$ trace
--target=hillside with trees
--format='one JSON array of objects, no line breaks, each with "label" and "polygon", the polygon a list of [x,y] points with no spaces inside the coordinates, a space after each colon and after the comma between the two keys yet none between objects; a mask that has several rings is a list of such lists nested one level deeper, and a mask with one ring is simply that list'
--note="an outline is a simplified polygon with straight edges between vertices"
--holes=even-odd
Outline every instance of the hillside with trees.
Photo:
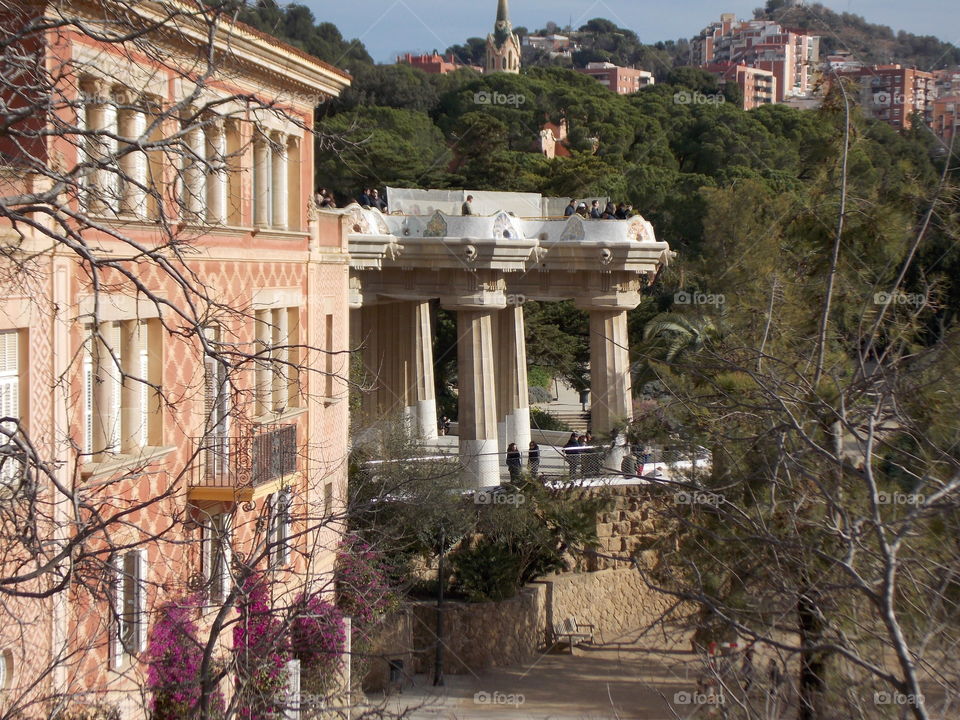
[{"label": "hillside with trees", "polygon": [[931,36],[922,36],[902,31],[895,31],[889,26],[871,23],[861,16],[846,12],[838,13],[819,3],[794,6],[786,0],[770,0],[765,7],[755,10],[756,17],[774,20],[788,27],[804,29],[821,36],[821,55],[847,50],[859,61],[872,64],[896,63],[925,70],[932,70],[960,65],[960,47]]}]

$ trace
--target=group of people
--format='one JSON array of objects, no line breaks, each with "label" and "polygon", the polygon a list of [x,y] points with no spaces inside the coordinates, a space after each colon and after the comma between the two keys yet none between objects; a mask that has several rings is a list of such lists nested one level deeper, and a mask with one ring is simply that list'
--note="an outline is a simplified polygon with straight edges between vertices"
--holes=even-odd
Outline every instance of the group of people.
[{"label": "group of people", "polygon": [[322,208],[336,208],[337,204],[334,196],[332,192],[325,188],[319,188],[315,194],[314,201],[317,207]]},{"label": "group of people", "polygon": [[372,188],[366,188],[357,196],[357,201],[362,207],[378,209],[381,213],[386,213],[388,208],[386,199],[380,196],[379,190]]},{"label": "group of people", "polygon": [[583,435],[573,431],[564,446],[564,455],[570,467],[571,477],[596,475],[600,471],[602,454],[597,452],[591,432],[587,430]]},{"label": "group of people", "polygon": [[578,203],[576,199],[571,199],[564,213],[565,218],[576,214],[585,219],[603,219],[607,220],[616,219],[624,220],[634,216],[633,205],[622,202],[616,205],[612,202],[608,202],[605,208],[601,210],[599,200],[593,200],[588,210],[586,203],[582,201]]},{"label": "group of people", "polygon": [[[511,482],[516,483],[521,479],[523,460],[522,454],[516,443],[509,443],[506,454],[506,463],[510,476]],[[527,464],[528,472],[531,478],[535,479],[539,476],[540,458],[540,450],[537,442],[531,441],[529,445],[527,457]]]}]

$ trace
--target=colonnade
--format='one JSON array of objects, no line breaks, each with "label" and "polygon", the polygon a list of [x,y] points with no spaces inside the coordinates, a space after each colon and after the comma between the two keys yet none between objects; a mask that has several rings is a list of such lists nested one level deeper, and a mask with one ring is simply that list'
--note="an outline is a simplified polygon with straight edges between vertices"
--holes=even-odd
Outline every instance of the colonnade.
[{"label": "colonnade", "polygon": [[[442,306],[457,313],[457,370],[459,454],[465,469],[464,483],[468,488],[498,485],[507,445],[514,442],[525,453],[532,437],[528,389],[523,306],[482,307],[444,302]],[[352,347],[361,347],[369,390],[365,395],[363,410],[367,417],[402,417],[411,429],[427,440],[437,437],[437,418],[434,371],[432,315],[435,305],[429,299],[411,300],[380,298],[376,304],[365,304],[351,313]],[[618,422],[632,417],[630,370],[627,331],[627,308],[581,304],[590,314],[591,377],[593,432],[598,435],[609,433]],[[617,452],[607,463],[619,468]]]}]

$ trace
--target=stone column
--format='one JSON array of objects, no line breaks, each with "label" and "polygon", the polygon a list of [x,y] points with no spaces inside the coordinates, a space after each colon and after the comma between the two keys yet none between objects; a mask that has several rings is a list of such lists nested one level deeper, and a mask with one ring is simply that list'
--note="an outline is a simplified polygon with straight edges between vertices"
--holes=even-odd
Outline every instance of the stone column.
[{"label": "stone column", "polygon": [[96,133],[88,142],[91,159],[99,161],[104,165],[92,173],[94,179],[90,189],[90,210],[99,213],[110,212],[115,213],[120,209],[118,193],[119,180],[114,163],[116,161],[118,126],[117,108],[113,100],[111,87],[105,83],[98,82],[91,87],[94,95],[87,111],[87,119],[90,129]]},{"label": "stone column", "polygon": [[476,488],[500,484],[500,460],[496,416],[496,394],[493,339],[493,326],[495,309],[459,309],[457,313],[458,321],[458,368],[459,402],[458,418],[460,459],[465,468],[465,485]]},{"label": "stone column", "polygon": [[531,438],[525,342],[525,331],[523,309],[519,306],[511,306],[497,313],[498,376],[497,381],[498,411],[498,431],[501,452],[505,452],[509,443],[515,443],[523,454],[528,450]]},{"label": "stone column", "polygon": [[[136,150],[126,152],[121,160],[121,164],[125,180],[125,186],[122,207],[123,211],[130,214],[139,219],[146,219],[147,211],[148,158],[145,152]],[[132,108],[123,110],[120,120],[120,134],[124,137],[135,142],[141,138],[146,130],[147,123],[145,113],[141,110]]]},{"label": "stone column", "polygon": [[207,128],[206,137],[206,157],[209,169],[206,180],[207,186],[207,220],[210,224],[219,225],[227,224],[227,209],[228,179],[226,157],[226,134],[223,120],[218,120]]},{"label": "stone column", "polygon": [[93,461],[98,462],[103,461],[109,453],[116,453],[121,449],[115,445],[115,429],[118,424],[121,408],[117,407],[117,399],[114,391],[121,375],[116,362],[122,353],[118,346],[114,352],[107,340],[115,342],[117,334],[110,323],[102,323],[96,336],[91,339],[92,391],[92,443]]},{"label": "stone column", "polygon": [[[595,308],[589,308],[591,380],[591,408],[592,428],[595,435],[602,436],[611,432],[616,424],[633,419],[632,387],[627,325],[627,310],[623,308]],[[606,460],[606,466],[618,470],[624,451],[622,444],[615,439],[616,445]]]},{"label": "stone column", "polygon": [[[140,448],[144,421],[142,404],[144,383],[148,378],[144,376],[141,360],[141,353],[144,348],[146,331],[146,325],[134,320],[120,322],[121,358],[124,377],[121,393],[122,432],[121,449],[126,453],[132,453]],[[133,379],[138,377],[143,383]]]},{"label": "stone column", "polygon": [[271,172],[271,150],[267,138],[260,132],[256,130],[253,142],[254,154],[253,179],[253,191],[254,225],[260,228],[266,228],[270,226],[271,197],[270,183]]},{"label": "stone column", "polygon": [[186,142],[187,146],[184,165],[184,204],[187,219],[191,222],[201,223],[206,221],[207,192],[206,183],[206,140],[203,128],[199,125],[190,129],[186,134]]},{"label": "stone column", "polygon": [[435,440],[438,435],[433,350],[433,338],[431,322],[431,307],[429,301],[414,303],[413,366],[415,384],[416,416],[420,434],[426,439]]},{"label": "stone column", "polygon": [[272,152],[272,227],[282,230],[286,230],[288,226],[287,167],[286,136],[280,133],[273,133],[272,138],[274,145]]}]

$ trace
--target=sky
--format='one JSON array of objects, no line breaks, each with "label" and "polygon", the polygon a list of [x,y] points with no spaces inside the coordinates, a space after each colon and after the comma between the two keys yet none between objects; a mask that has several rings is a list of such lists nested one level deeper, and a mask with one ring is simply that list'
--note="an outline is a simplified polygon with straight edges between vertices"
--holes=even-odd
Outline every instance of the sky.
[{"label": "sky", "polygon": [[[498,0],[362,0],[358,2],[322,0],[295,0],[312,8],[318,21],[333,22],[347,39],[360,39],[376,62],[395,62],[396,56],[408,52],[442,52],[451,45],[462,43],[469,37],[484,37],[492,31]],[[596,17],[604,17],[637,33],[643,43],[693,36],[724,12],[732,12],[741,18],[751,18],[755,7],[765,5],[765,0],[518,0],[511,0],[510,8],[512,24],[536,30],[551,20],[562,26],[571,23],[575,28]],[[960,46],[960,10],[955,0],[827,0],[823,4],[838,12],[850,12],[863,16],[870,22],[922,35],[933,35]]]}]

